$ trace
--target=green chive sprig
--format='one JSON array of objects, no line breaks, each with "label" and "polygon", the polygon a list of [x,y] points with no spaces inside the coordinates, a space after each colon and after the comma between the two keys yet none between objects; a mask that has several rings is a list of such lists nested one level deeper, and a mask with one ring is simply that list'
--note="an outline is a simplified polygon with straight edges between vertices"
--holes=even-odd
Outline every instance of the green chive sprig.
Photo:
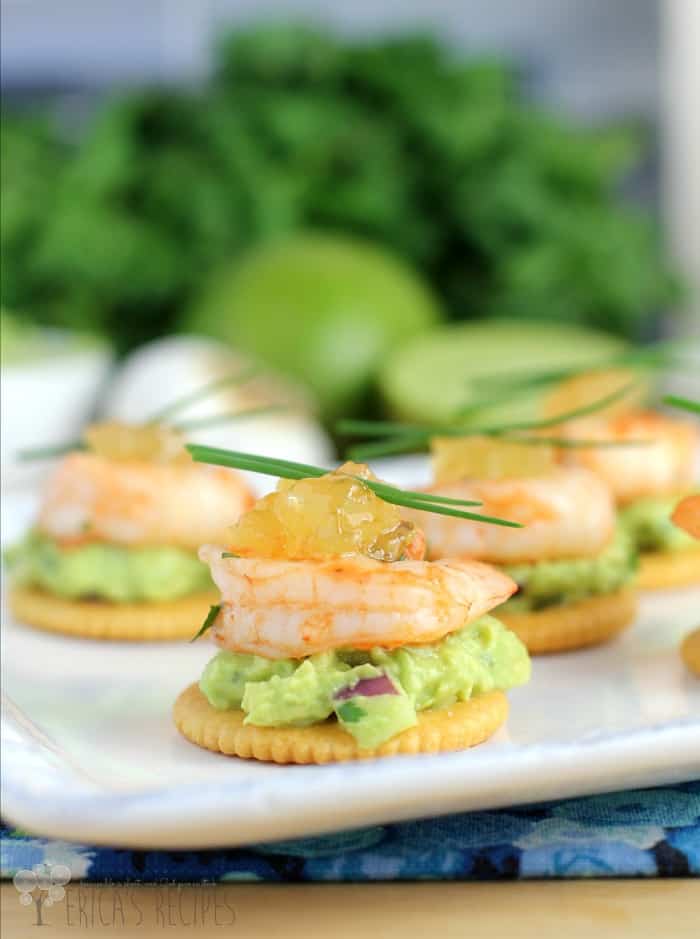
[{"label": "green chive sprig", "polygon": [[485,425],[475,425],[462,421],[447,424],[425,425],[414,425],[388,421],[341,420],[336,427],[338,433],[350,436],[358,435],[383,438],[379,440],[351,447],[348,452],[351,458],[360,460],[424,449],[434,436],[490,436],[526,444],[545,444],[565,448],[604,447],[638,445],[646,445],[648,441],[620,441],[609,439],[596,440],[522,435],[520,432],[544,430],[603,410],[625,396],[636,386],[637,382],[630,382],[590,403],[544,419]]},{"label": "green chive sprig", "polygon": [[215,392],[224,388],[245,384],[258,374],[259,368],[251,367],[222,376],[207,383],[191,392],[172,401],[149,418],[147,423],[162,423],[179,413],[191,405],[211,396]]},{"label": "green chive sprig", "polygon": [[695,414],[700,414],[700,402],[676,395],[668,395],[663,398],[663,403],[664,403],[670,406],[676,407]]},{"label": "green chive sprig", "polygon": [[[168,423],[169,419],[194,403],[202,400],[221,388],[247,383],[258,373],[258,369],[253,367],[219,378],[172,402],[147,420],[146,424]],[[207,428],[228,422],[256,417],[268,414],[281,412],[287,409],[281,405],[271,405],[250,408],[236,412],[230,412],[175,422],[170,424],[173,429],[182,433]],[[29,448],[18,451],[17,456],[21,462],[56,458],[75,451],[83,451],[87,449],[82,438],[48,447]]]},{"label": "green chive sprig", "polygon": [[21,462],[28,462],[38,460],[53,459],[75,451],[83,451],[87,448],[82,440],[76,440],[51,446],[32,448],[27,448],[19,450],[16,455]]},{"label": "green chive sprig", "polygon": [[211,605],[209,612],[197,633],[192,638],[189,642],[193,642],[199,638],[208,630],[212,627],[221,609],[221,604]]},{"label": "green chive sprig", "polygon": [[676,340],[669,340],[646,346],[632,348],[608,357],[584,363],[556,368],[533,368],[504,372],[496,372],[478,377],[479,383],[482,387],[493,388],[497,396],[497,400],[485,399],[467,404],[458,414],[469,413],[502,401],[517,392],[524,393],[533,392],[553,384],[557,384],[584,372],[592,372],[617,368],[632,368],[649,371],[658,370],[672,366],[683,368],[686,364],[679,354],[682,350],[681,344]]},{"label": "green chive sprig", "polygon": [[216,426],[220,424],[283,412],[287,410],[283,405],[266,405],[251,408],[236,412],[227,412],[183,421],[170,425],[179,432],[188,432]]},{"label": "green chive sprig", "polygon": [[[479,506],[480,502],[459,499],[422,492],[403,490],[388,484],[356,476],[357,480],[365,485],[386,502],[416,510],[515,528],[523,527],[520,523],[505,519],[464,511],[465,507]],[[252,454],[189,443],[187,449],[196,461],[260,473],[266,475],[290,479],[316,478],[328,474],[330,470],[310,465]]]}]

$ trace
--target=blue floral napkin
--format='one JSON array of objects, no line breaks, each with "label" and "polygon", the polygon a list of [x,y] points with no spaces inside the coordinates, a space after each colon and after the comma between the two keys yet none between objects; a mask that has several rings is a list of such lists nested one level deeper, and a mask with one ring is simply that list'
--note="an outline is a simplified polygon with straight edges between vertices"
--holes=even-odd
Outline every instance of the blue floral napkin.
[{"label": "blue floral napkin", "polygon": [[239,848],[199,851],[140,851],[98,847],[41,839],[10,828],[0,830],[2,877],[7,878],[41,864],[69,866],[72,878],[98,882],[325,881],[461,880],[541,878],[700,876],[700,781],[667,787],[623,792],[491,811],[464,813],[433,819],[377,826],[325,836]]}]

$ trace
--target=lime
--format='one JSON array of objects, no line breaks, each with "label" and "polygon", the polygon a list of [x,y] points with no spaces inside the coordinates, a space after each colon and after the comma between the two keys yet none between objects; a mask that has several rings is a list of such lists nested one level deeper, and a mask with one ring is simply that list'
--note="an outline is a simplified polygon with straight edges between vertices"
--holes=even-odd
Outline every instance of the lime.
[{"label": "lime", "polygon": [[441,315],[439,304],[423,281],[397,257],[370,244],[335,235],[304,233],[262,245],[237,262],[213,273],[185,320],[185,328],[217,337],[253,354],[274,368],[306,381],[318,395],[325,419],[352,412],[362,403],[382,362],[396,343],[436,323]]},{"label": "lime", "polygon": [[[492,401],[495,405],[481,409],[481,414],[489,419],[524,418],[538,416],[541,395],[508,390],[506,382],[527,372],[581,365],[588,366],[627,348],[624,341],[609,334],[575,326],[534,321],[493,319],[469,323],[443,326],[404,343],[393,352],[386,361],[380,375],[381,390],[390,411],[400,419],[417,422],[449,421],[459,410],[477,402]],[[504,377],[499,387],[499,376]]]}]

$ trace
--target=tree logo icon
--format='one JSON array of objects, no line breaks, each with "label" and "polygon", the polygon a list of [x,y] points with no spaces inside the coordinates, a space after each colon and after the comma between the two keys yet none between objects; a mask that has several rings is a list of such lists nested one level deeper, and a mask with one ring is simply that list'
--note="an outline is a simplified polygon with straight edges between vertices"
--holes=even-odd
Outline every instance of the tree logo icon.
[{"label": "tree logo icon", "polygon": [[57,864],[47,861],[42,863],[35,864],[31,870],[27,869],[18,870],[13,879],[13,884],[20,894],[19,902],[23,905],[27,906],[34,902],[36,910],[36,920],[35,925],[43,926],[42,911],[43,906],[49,907],[65,898],[65,885],[71,881],[71,871],[69,867],[63,864]]}]

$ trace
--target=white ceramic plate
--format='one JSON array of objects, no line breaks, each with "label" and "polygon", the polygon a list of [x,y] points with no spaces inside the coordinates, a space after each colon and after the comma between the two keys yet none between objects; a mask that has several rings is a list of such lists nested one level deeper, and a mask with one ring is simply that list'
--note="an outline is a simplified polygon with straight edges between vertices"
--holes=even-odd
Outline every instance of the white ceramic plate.
[{"label": "white ceramic plate", "polygon": [[[700,622],[700,588],[644,597],[638,622],[619,641],[597,649],[535,660],[532,683],[511,693],[511,719],[492,741],[468,752],[435,756],[393,758],[365,763],[324,767],[279,767],[223,757],[197,748],[178,736],[169,713],[178,692],[197,677],[214,648],[207,643],[130,645],[61,638],[16,625],[6,615],[3,630],[4,690],[9,699],[2,721],[4,815],[20,826],[54,838],[146,848],[214,847],[293,837],[401,819],[688,780],[700,776],[700,682],[684,672],[677,650],[682,635]],[[4,537],[13,540],[31,518],[34,499],[14,495],[4,509]],[[425,472],[422,461],[390,462],[381,469],[384,476],[413,486]]]}]

